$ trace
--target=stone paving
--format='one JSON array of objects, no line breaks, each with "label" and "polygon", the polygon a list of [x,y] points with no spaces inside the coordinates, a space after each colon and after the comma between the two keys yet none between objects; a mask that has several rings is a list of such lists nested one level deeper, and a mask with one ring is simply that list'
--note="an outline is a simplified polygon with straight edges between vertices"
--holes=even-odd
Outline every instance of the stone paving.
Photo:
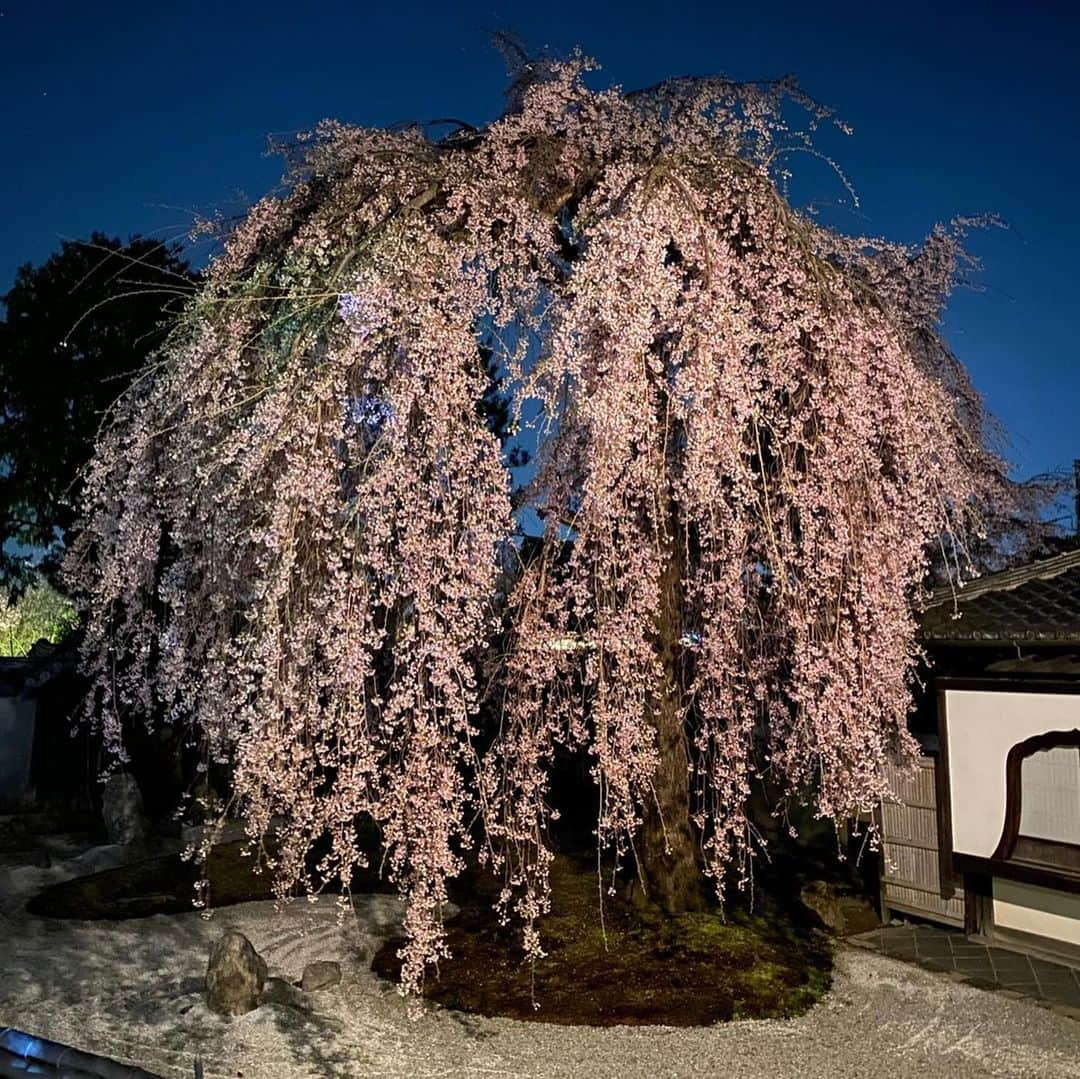
[{"label": "stone paving", "polygon": [[918,923],[903,923],[883,926],[848,939],[849,942],[893,958],[916,963],[924,968],[946,972],[978,986],[1032,999],[1043,1006],[1080,1019],[1080,968],[1051,961],[968,938],[960,931]]}]

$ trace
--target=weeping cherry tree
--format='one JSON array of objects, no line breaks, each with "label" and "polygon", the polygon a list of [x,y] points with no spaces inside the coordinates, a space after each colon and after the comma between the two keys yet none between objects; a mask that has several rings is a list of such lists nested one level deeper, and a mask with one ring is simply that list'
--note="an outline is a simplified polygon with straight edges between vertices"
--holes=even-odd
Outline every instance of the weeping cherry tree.
[{"label": "weeping cherry tree", "polygon": [[[235,806],[254,840],[274,830],[273,874],[282,895],[348,878],[365,857],[356,837],[359,820],[379,825],[385,870],[406,902],[403,989],[418,991],[428,967],[446,953],[440,910],[469,850],[501,878],[500,911],[521,921],[528,954],[542,954],[536,923],[549,904],[550,767],[557,749],[586,754],[597,789],[595,836],[607,869],[635,874],[653,904],[680,913],[745,877],[755,838],[746,806],[755,775],[838,823],[870,809],[885,795],[885,759],[913,750],[905,725],[917,648],[912,610],[932,557],[964,574],[966,541],[1003,489],[1003,465],[986,447],[981,402],[939,333],[940,310],[963,264],[962,225],[936,229],[920,248],[840,234],[795,211],[783,195],[783,163],[829,115],[788,83],[738,84],[719,78],[677,79],[637,93],[587,86],[587,60],[530,66],[499,121],[436,139],[418,127],[387,132],[325,122],[291,148],[285,193],[259,202],[233,233],[154,364],[122,400],[89,468],[85,526],[68,568],[89,615],[84,658],[95,689],[88,707],[119,760],[128,724],[152,716],[185,730],[231,771]],[[513,498],[506,454],[480,408],[496,366],[537,446],[528,486]],[[522,507],[544,524],[538,552],[506,575]]]}]

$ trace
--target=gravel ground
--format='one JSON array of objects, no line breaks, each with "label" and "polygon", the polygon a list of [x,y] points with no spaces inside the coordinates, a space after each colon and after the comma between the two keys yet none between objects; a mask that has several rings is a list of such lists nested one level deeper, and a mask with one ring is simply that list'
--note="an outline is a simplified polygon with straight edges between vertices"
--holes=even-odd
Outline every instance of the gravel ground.
[{"label": "gravel ground", "polygon": [[[833,989],[821,1004],[799,1020],[738,1022],[712,1028],[570,1028],[432,1012],[411,1021],[400,998],[366,969],[372,950],[401,914],[396,900],[384,896],[358,897],[355,915],[340,923],[334,900],[295,903],[279,913],[267,902],[223,909],[207,920],[194,913],[113,923],[38,920],[21,912],[24,898],[45,883],[119,862],[122,853],[108,847],[47,868],[0,868],[0,937],[5,975],[0,980],[0,1026],[11,1026],[138,1065],[172,1079],[191,1079],[194,1054],[201,1054],[207,1079],[307,1079],[311,1077],[617,1077],[723,1077],[727,1079],[923,1079],[927,1076],[1077,1079],[1080,1074],[1080,1023],[1021,1000],[1008,999],[854,947],[839,948]],[[345,968],[342,985],[310,995],[311,1012],[271,1004],[230,1022],[207,1011],[201,988],[210,942],[228,926],[245,932],[268,961],[271,974],[295,979],[312,959],[335,959]]]}]

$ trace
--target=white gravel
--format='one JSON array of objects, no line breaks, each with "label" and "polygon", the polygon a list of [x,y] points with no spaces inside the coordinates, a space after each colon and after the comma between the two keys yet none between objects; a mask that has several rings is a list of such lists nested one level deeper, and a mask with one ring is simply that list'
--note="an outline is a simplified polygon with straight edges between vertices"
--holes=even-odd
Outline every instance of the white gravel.
[{"label": "white gravel", "polygon": [[[738,1022],[711,1028],[572,1028],[433,1012],[411,1021],[398,994],[374,978],[367,966],[372,949],[400,915],[399,904],[386,896],[360,897],[353,917],[340,924],[333,899],[296,903],[277,913],[269,902],[222,909],[207,921],[196,913],[112,923],[32,919],[21,910],[24,898],[45,883],[120,860],[116,848],[83,854],[79,861],[42,869],[0,870],[0,1026],[8,1025],[135,1064],[173,1079],[192,1079],[194,1054],[201,1054],[207,1079],[298,1079],[310,1077],[620,1077],[723,1077],[727,1079],[925,1079],[929,1076],[1076,1079],[1080,1074],[1080,1023],[1024,1001],[1004,998],[862,950],[844,947],[837,954],[834,988],[820,1005],[799,1020]],[[267,960],[271,974],[296,979],[307,961],[333,958],[344,965],[343,984],[311,995],[311,1013],[273,1004],[231,1021],[213,1015],[203,1004],[202,983],[210,942],[227,927],[240,928]]]}]

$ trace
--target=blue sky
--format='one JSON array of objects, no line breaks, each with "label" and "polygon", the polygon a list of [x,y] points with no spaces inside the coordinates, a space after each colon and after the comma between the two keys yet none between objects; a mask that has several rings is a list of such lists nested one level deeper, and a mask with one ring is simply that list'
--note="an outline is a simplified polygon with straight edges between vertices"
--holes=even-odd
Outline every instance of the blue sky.
[{"label": "blue sky", "polygon": [[[510,29],[530,46],[565,53],[577,45],[603,64],[598,80],[639,87],[672,75],[722,72],[741,79],[794,73],[811,94],[836,108],[856,134],[825,139],[859,193],[861,206],[833,205],[828,219],[853,230],[914,242],[936,221],[961,213],[996,212],[1012,227],[974,236],[971,246],[984,260],[983,291],[958,293],[947,317],[946,332],[1009,436],[1007,454],[1019,476],[1068,467],[1080,453],[1080,366],[1077,362],[1080,128],[1080,4],[1066,2],[894,4],[546,3],[541,5],[320,3],[202,4],[0,2],[0,101],[4,166],[0,171],[0,292],[8,288],[20,263],[43,260],[65,238],[80,238],[92,231],[182,236],[196,213],[234,212],[275,185],[280,161],[263,156],[268,134],[300,130],[327,116],[369,126],[452,115],[479,124],[500,112],[506,67],[486,39],[489,29]],[[844,189],[810,159],[799,166],[798,196],[838,204]]]}]

